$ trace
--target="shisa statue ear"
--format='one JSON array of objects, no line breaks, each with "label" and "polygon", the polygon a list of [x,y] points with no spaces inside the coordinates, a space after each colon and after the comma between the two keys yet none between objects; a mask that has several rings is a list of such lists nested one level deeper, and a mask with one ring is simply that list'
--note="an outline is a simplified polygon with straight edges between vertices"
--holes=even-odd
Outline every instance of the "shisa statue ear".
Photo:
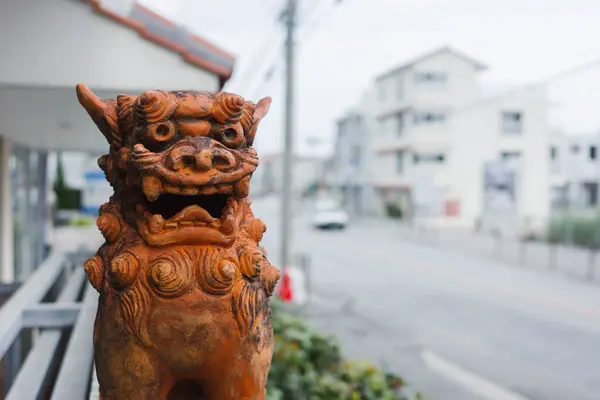
[{"label": "shisa statue ear", "polygon": [[252,116],[251,127],[247,135],[247,141],[248,145],[252,145],[260,122],[264,117],[267,113],[270,107],[272,101],[271,97],[265,97],[258,102],[255,107],[254,112]]},{"label": "shisa statue ear", "polygon": [[119,147],[121,143],[121,136],[119,132],[117,110],[118,106],[116,100],[103,100],[96,96],[85,84],[78,84],[76,88],[77,92],[77,96],[80,103],[86,110],[96,125],[105,137],[109,144]]}]

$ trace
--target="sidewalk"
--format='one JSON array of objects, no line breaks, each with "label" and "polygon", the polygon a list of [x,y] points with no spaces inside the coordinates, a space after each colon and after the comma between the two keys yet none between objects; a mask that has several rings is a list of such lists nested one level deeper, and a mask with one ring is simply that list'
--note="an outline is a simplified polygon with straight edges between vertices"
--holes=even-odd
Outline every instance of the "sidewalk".
[{"label": "sidewalk", "polygon": [[565,245],[554,245],[542,242],[523,242],[511,239],[493,237],[457,229],[416,228],[408,224],[390,220],[385,220],[385,225],[394,226],[401,239],[422,245],[433,246],[467,254],[489,258],[509,264],[533,269],[559,273],[569,278],[596,283],[600,281],[600,255],[597,251]]}]

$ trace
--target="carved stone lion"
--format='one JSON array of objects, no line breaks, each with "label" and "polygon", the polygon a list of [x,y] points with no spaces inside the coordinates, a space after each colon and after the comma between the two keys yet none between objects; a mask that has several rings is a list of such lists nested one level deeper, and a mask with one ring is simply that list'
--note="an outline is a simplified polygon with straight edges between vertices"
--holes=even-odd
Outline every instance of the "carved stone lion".
[{"label": "carved stone lion", "polygon": [[187,91],[148,91],[139,96],[122,95],[110,100],[101,100],[84,85],[77,85],[78,99],[110,144],[110,152],[99,159],[99,164],[114,190],[114,195],[101,207],[97,225],[107,241],[85,265],[90,282],[100,293],[94,332],[95,359],[101,395],[104,400],[165,399],[196,399],[215,400],[264,399],[266,381],[271,362],[273,342],[268,298],[272,295],[280,272],[268,262],[259,244],[266,228],[262,221],[253,216],[248,198],[250,177],[258,165],[257,153],[252,147],[258,125],[270,106],[270,97],[253,104],[234,94]]}]

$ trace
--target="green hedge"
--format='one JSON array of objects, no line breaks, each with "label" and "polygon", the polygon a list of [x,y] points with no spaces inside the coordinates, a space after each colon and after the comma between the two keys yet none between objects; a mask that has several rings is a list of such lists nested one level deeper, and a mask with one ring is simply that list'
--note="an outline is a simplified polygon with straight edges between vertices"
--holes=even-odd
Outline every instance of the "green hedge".
[{"label": "green hedge", "polygon": [[388,216],[393,218],[402,219],[403,217],[403,212],[400,206],[394,203],[390,203],[386,205],[386,211]]},{"label": "green hedge", "polygon": [[400,377],[382,371],[372,364],[352,362],[343,359],[340,346],[336,339],[315,333],[300,319],[285,311],[280,303],[274,301],[272,314],[275,339],[274,356],[267,387],[269,400],[409,400],[403,393],[405,383]]},{"label": "green hedge", "polygon": [[600,218],[589,216],[587,217],[564,217],[554,218],[551,222],[548,228],[547,241],[554,243],[570,244],[584,247],[598,247],[600,239]]},{"label": "green hedge", "polygon": [[64,175],[64,169],[61,155],[59,152],[57,160],[56,178],[53,187],[56,195],[57,203],[57,208],[61,210],[76,210],[81,208],[81,191],[79,190],[70,188],[66,183]]}]

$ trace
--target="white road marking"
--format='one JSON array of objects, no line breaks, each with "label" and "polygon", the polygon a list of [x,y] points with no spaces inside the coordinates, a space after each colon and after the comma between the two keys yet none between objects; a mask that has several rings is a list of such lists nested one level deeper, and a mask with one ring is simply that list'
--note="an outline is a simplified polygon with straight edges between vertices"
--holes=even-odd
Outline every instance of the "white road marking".
[{"label": "white road marking", "polygon": [[421,358],[430,369],[449,380],[459,384],[474,394],[488,400],[530,400],[525,397],[500,386],[484,378],[466,370],[455,364],[435,354],[430,351],[426,350],[421,353]]}]

